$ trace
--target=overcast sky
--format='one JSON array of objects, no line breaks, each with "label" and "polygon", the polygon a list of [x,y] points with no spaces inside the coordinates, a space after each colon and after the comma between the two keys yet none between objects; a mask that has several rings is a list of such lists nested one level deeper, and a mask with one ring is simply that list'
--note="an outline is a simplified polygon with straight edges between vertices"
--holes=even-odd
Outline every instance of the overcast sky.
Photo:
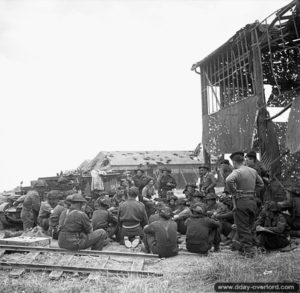
[{"label": "overcast sky", "polygon": [[22,1],[0,1],[0,91],[1,103],[0,126],[0,191],[17,186],[22,179],[25,185],[38,177],[53,176],[61,170],[76,168],[83,160],[93,158],[100,150],[193,150],[201,140],[201,108],[199,76],[190,70],[192,64],[200,60],[228,40],[235,32],[248,23],[263,19],[277,9],[290,2],[281,0],[233,0],[117,1],[93,0],[71,1]]}]

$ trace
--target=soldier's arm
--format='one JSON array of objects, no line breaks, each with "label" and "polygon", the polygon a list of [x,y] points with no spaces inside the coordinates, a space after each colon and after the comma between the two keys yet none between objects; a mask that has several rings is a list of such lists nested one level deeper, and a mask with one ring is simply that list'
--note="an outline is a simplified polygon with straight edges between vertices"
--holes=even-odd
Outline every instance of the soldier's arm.
[{"label": "soldier's arm", "polygon": [[265,221],[266,215],[264,211],[263,211],[259,214],[258,218],[254,224],[254,227],[260,226],[264,226],[263,225]]},{"label": "soldier's arm", "polygon": [[148,223],[148,218],[146,212],[145,206],[143,205],[142,213],[143,213],[141,225],[143,227],[147,225]]},{"label": "soldier's arm", "polygon": [[109,210],[108,212],[108,222],[111,223],[116,224],[118,222],[117,217],[113,215]]},{"label": "soldier's arm", "polygon": [[152,223],[150,224],[145,226],[144,228],[144,232],[148,234],[153,234],[154,233],[153,226],[152,224],[154,223]]},{"label": "soldier's arm", "polygon": [[213,228],[218,228],[220,226],[220,222],[212,219],[210,217],[208,220],[207,218],[208,225],[209,227],[215,229]]},{"label": "soldier's arm", "polygon": [[226,185],[228,189],[231,194],[235,194],[237,190],[236,187],[236,181],[238,177],[238,175],[235,169],[231,174],[230,173],[226,179]]},{"label": "soldier's arm", "polygon": [[264,183],[260,175],[257,173],[256,176],[256,185],[255,189],[258,190],[262,190],[260,189],[264,188]]},{"label": "soldier's arm", "polygon": [[81,220],[82,224],[83,232],[87,234],[92,232],[93,228],[92,230],[92,225],[90,220],[87,215],[83,212],[79,212],[81,213]]},{"label": "soldier's arm", "polygon": [[210,177],[211,183],[206,189],[208,190],[216,186],[217,182],[217,181],[213,174],[211,174]]}]

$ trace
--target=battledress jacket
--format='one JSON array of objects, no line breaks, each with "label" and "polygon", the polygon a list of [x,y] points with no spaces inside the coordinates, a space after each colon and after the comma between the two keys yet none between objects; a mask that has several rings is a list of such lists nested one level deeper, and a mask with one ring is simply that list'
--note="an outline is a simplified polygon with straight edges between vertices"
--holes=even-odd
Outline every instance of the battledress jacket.
[{"label": "battledress jacket", "polygon": [[58,240],[59,246],[64,248],[71,249],[78,249],[78,245],[82,237],[92,232],[93,231],[91,222],[88,217],[84,212],[74,209],[67,209],[62,212],[59,221],[60,231]]}]

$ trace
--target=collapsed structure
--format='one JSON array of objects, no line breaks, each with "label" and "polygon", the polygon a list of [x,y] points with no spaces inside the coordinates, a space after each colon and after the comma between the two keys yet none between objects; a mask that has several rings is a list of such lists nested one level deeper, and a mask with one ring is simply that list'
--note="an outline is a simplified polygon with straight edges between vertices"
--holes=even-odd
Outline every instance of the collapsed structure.
[{"label": "collapsed structure", "polygon": [[[260,153],[263,162],[269,170],[272,179],[279,183],[300,180],[300,168],[299,164],[300,156],[300,94],[300,0],[295,0],[278,10],[261,22],[256,22],[245,26],[224,44],[202,60],[192,66],[192,70],[200,75],[201,83],[203,134],[203,145],[206,153],[205,158],[207,162],[210,155],[220,155],[241,150],[246,152],[253,149]],[[290,108],[288,123],[276,123],[272,120]],[[283,107],[277,115],[270,117],[267,107]],[[270,96],[266,96],[266,87],[272,88]]]}]

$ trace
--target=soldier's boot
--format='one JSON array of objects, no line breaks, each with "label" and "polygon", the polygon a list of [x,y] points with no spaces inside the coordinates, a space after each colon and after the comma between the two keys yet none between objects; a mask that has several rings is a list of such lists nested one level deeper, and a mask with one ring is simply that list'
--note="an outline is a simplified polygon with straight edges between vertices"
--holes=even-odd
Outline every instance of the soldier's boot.
[{"label": "soldier's boot", "polygon": [[132,248],[135,248],[139,245],[140,241],[140,236],[135,236],[135,238],[132,242]]},{"label": "soldier's boot", "polygon": [[132,243],[131,242],[127,236],[125,236],[124,239],[124,243],[127,248],[131,248],[132,247]]}]

